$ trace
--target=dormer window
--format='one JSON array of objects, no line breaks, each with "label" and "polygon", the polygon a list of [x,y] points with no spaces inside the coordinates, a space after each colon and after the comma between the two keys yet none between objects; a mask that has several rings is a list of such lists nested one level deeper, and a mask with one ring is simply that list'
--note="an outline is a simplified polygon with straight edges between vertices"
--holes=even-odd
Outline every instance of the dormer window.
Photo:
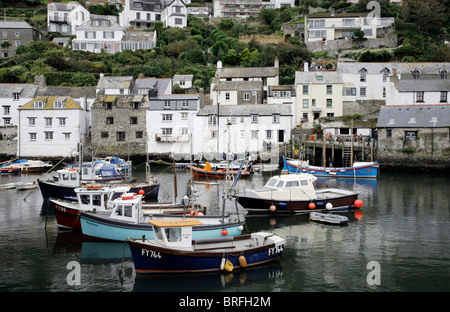
[{"label": "dormer window", "polygon": [[413,69],[415,70],[411,71],[412,75],[412,78],[415,79],[419,79],[419,70],[417,69]]},{"label": "dormer window", "polygon": [[440,78],[443,79],[447,79],[447,71],[448,70],[444,69],[440,71]]},{"label": "dormer window", "polygon": [[55,101],[54,104],[54,108],[64,108],[64,103],[61,101]]},{"label": "dormer window", "polygon": [[13,100],[19,100],[20,96],[20,93],[18,92],[14,92],[13,95]]},{"label": "dormer window", "polygon": [[43,108],[44,106],[44,102],[42,101],[35,101],[34,104],[34,108]]},{"label": "dormer window", "polygon": [[390,70],[386,67],[380,72],[383,74],[383,82],[386,82],[388,77],[389,77]]},{"label": "dormer window", "polygon": [[142,8],[142,2],[134,2],[134,7],[137,8]]},{"label": "dormer window", "polygon": [[366,80],[367,70],[364,68],[363,67],[360,71],[360,80],[361,82],[365,82]]}]

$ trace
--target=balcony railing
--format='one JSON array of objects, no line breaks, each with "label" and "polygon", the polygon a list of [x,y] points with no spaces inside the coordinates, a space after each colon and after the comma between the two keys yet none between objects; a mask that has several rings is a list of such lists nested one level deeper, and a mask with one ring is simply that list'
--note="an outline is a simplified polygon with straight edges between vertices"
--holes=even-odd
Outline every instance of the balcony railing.
[{"label": "balcony railing", "polygon": [[188,134],[176,135],[172,135],[156,134],[155,136],[155,140],[158,142],[164,143],[177,142],[188,142],[189,140],[189,136]]}]

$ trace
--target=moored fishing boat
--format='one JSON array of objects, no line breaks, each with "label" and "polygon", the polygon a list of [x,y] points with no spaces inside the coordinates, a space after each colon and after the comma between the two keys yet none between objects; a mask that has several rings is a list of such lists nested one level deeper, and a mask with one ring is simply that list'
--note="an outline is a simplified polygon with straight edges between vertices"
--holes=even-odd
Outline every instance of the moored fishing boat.
[{"label": "moored fishing boat", "polygon": [[138,193],[142,190],[144,193],[143,195],[145,199],[157,199],[160,185],[151,177],[143,182],[132,182],[127,179],[123,179],[119,181],[112,181],[107,177],[111,177],[111,175],[107,174],[107,170],[101,171],[105,173],[105,177],[104,179],[95,174],[95,166],[85,166],[81,172],[77,169],[63,169],[56,171],[56,175],[51,179],[39,179],[37,180],[43,199],[56,198],[77,201],[75,189],[81,187],[94,183],[100,183],[105,186],[111,185],[129,187],[129,192],[134,192]]},{"label": "moored fishing boat", "polygon": [[[125,186],[119,187],[103,186],[99,184],[96,184],[85,187],[75,189],[77,201],[59,199],[57,198],[50,198],[49,201],[53,209],[57,223],[60,228],[81,230],[80,216],[80,212],[112,211],[115,204],[115,199],[119,198],[123,194],[129,192],[130,188]],[[206,208],[197,204],[187,207],[182,203],[142,203],[143,215],[159,214],[163,213],[180,215],[184,213],[196,215],[201,214],[205,214]]]},{"label": "moored fishing boat", "polygon": [[17,159],[18,158],[2,163],[0,167],[3,171],[7,169],[16,169],[20,170],[20,173],[28,173],[41,172],[46,168],[50,167],[53,165],[50,163],[39,160]]},{"label": "moored fishing boat", "polygon": [[[81,226],[83,235],[89,237],[96,239],[115,241],[125,241],[127,237],[141,237],[144,235],[150,239],[154,238],[152,226],[147,222],[150,220],[174,218],[174,215],[162,214],[157,214],[145,215],[142,206],[142,196],[128,193],[115,200],[115,205],[111,211],[83,212],[80,215]],[[240,235],[243,229],[244,218],[238,214],[236,216],[229,214],[228,215],[216,216],[205,215],[196,217],[202,219],[203,225],[194,227],[193,232],[195,238],[203,238],[229,236],[235,236]],[[184,218],[192,218],[192,216],[185,215]]]},{"label": "moored fishing boat", "polygon": [[283,169],[291,173],[308,173],[320,177],[328,177],[351,178],[377,178],[378,172],[378,162],[355,162],[352,166],[348,167],[330,167],[310,166],[307,161],[287,159],[283,156],[284,161],[284,165]]},{"label": "moored fishing boat", "polygon": [[349,190],[333,188],[316,189],[314,183],[318,177],[305,173],[293,174],[274,176],[265,184],[263,188],[240,191],[235,196],[238,202],[250,213],[299,213],[313,209],[322,210],[331,210],[360,208],[363,204],[361,200],[358,200],[358,194]]},{"label": "moored fishing boat", "polygon": [[219,179],[226,178],[227,175],[239,175],[240,178],[250,177],[251,173],[250,171],[243,171],[238,169],[240,168],[227,170],[226,168],[222,169],[213,170],[209,162],[206,162],[204,168],[199,167],[192,165],[187,165],[186,167],[189,172],[196,178],[208,178]]},{"label": "moored fishing boat", "polygon": [[127,242],[130,247],[136,273],[175,273],[202,272],[226,270],[230,272],[235,268],[242,268],[254,266],[278,259],[282,256],[285,240],[278,236],[264,232],[260,232],[234,237],[224,237],[204,239],[195,239],[193,229],[197,226],[202,226],[202,222],[197,219],[174,219],[170,220],[152,220],[148,222],[154,227],[155,239],[141,238],[127,238]]}]

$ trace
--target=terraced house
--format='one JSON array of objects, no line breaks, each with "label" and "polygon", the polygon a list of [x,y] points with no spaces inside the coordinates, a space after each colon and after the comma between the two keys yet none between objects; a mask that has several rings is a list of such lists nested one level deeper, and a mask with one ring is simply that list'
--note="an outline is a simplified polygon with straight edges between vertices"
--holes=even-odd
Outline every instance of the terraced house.
[{"label": "terraced house", "polygon": [[92,128],[92,143],[95,148],[100,148],[103,153],[117,155],[132,155],[145,154],[147,138],[146,121],[146,112],[149,106],[148,95],[110,95],[98,94],[91,108]]},{"label": "terraced house", "polygon": [[17,155],[25,157],[29,156],[34,157],[65,157],[77,151],[78,145],[87,130],[87,122],[86,109],[69,96],[37,96],[19,108],[18,147]]}]

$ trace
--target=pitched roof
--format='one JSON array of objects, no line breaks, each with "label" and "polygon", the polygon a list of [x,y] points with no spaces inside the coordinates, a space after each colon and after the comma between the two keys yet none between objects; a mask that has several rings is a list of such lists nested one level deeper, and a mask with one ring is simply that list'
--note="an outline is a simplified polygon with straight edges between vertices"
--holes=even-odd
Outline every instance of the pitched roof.
[{"label": "pitched roof", "polygon": [[448,79],[402,79],[395,83],[395,85],[398,91],[403,92],[428,91],[429,92],[450,91],[450,80]]},{"label": "pitched roof", "polygon": [[434,105],[389,105],[381,106],[377,124],[377,127],[382,128],[418,128],[441,127],[450,127],[450,104],[436,104]]},{"label": "pitched roof", "polygon": [[327,84],[332,83],[337,84],[342,83],[342,76],[338,73],[333,71],[333,72],[322,71],[314,72],[296,71],[295,76],[295,84]]},{"label": "pitched roof", "polygon": [[222,81],[220,82],[214,86],[213,90],[216,91],[224,91],[228,90],[235,91],[241,91],[258,90],[262,90],[263,85],[263,81]]},{"label": "pitched roof", "polygon": [[234,67],[232,68],[222,68],[217,69],[216,74],[219,78],[246,78],[267,77],[275,77],[279,75],[279,68],[275,67]]},{"label": "pitched roof", "polygon": [[95,86],[81,87],[56,86],[48,86],[39,89],[36,95],[39,96],[68,96],[72,98],[79,98],[83,97],[90,98],[95,98],[96,92]]},{"label": "pitched roof", "polygon": [[[36,97],[32,100],[19,107],[19,109],[25,109],[30,110],[37,109],[35,110],[46,109],[82,109],[82,108],[75,100],[70,97],[65,96],[61,97],[53,96],[39,96],[37,97]],[[54,108],[54,102],[57,102],[55,101],[60,101],[66,104],[64,106],[63,108]],[[40,101],[44,103],[44,107],[42,108],[36,108],[35,109],[34,104],[36,101]]]},{"label": "pitched roof", "polygon": [[97,89],[129,89],[133,82],[133,76],[104,76],[99,79],[97,86]]},{"label": "pitched roof", "polygon": [[362,68],[366,69],[368,74],[378,74],[385,68],[389,69],[391,75],[395,69],[398,74],[410,74],[414,69],[418,69],[421,74],[438,74],[441,70],[445,69],[450,73],[450,63],[446,62],[438,63],[440,62],[427,63],[429,62],[418,63],[386,62],[351,62],[339,61],[337,64],[337,71],[342,74],[350,73],[351,74],[357,74]]},{"label": "pitched roof", "polygon": [[32,98],[35,96],[39,86],[34,84],[27,84],[5,83],[1,83],[0,86],[0,98],[11,98],[13,97],[13,93],[19,93],[20,98]]}]

